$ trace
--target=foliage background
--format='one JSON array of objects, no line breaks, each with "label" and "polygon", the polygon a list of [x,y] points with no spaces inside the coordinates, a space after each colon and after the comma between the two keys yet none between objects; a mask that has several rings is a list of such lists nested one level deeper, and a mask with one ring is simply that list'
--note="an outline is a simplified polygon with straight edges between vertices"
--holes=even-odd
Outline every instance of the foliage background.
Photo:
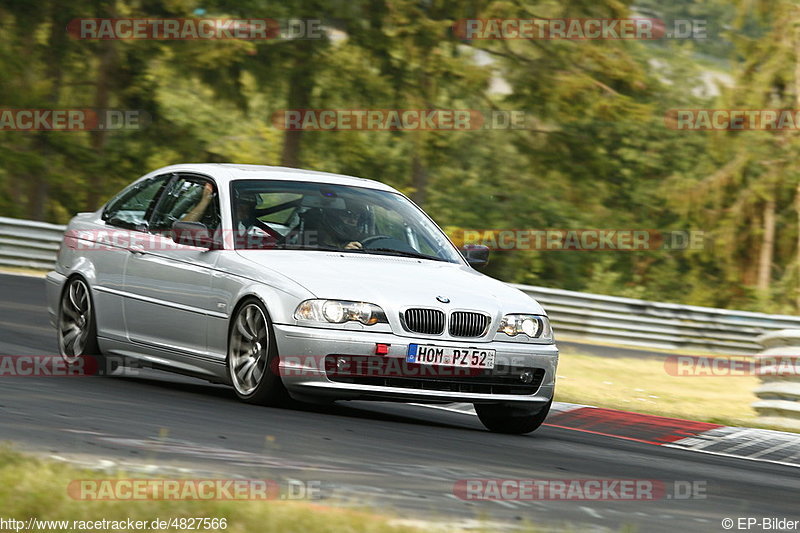
[{"label": "foliage background", "polygon": [[[665,113],[674,108],[747,108],[800,109],[798,7],[783,0],[638,0],[545,1],[521,0],[71,0],[0,0],[0,105],[4,108],[96,107],[144,110],[154,121],[141,131],[0,133],[0,215],[65,223],[77,211],[93,210],[129,181],[159,166],[181,162],[232,162],[295,166],[383,180],[410,195],[445,228],[620,228],[705,231],[709,245],[700,250],[631,252],[497,251],[487,273],[506,281],[702,305],[793,313],[800,307],[798,247],[798,144],[795,132],[686,132],[666,128]],[[82,17],[191,17],[312,18],[328,22],[328,38],[316,40],[226,41],[82,41],[64,31],[69,20]],[[434,108],[522,110],[535,119],[531,129],[457,132],[283,132],[270,123],[274,111],[301,108]],[[647,41],[463,41],[453,34],[450,26],[461,18],[618,18],[633,16],[704,21],[706,38]]]}]

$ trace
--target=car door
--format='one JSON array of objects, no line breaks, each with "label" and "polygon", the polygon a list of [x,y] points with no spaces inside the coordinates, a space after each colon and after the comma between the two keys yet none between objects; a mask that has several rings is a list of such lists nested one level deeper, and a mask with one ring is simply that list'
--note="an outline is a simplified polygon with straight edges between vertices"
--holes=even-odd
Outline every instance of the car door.
[{"label": "car door", "polygon": [[[124,311],[128,339],[133,342],[208,360],[207,339],[207,321],[210,316],[220,315],[212,306],[212,299],[210,295],[212,272],[220,252],[204,248],[176,243],[171,237],[172,225],[177,221],[203,222],[214,233],[220,225],[220,212],[216,186],[211,179],[198,175],[178,174],[167,187],[154,210],[149,222],[150,237],[147,244],[129,257],[125,273],[125,292]],[[211,201],[202,207],[203,190],[211,187]]]},{"label": "car door", "polygon": [[164,174],[136,182],[122,191],[106,205],[99,219],[95,221],[94,230],[87,232],[78,231],[78,235],[86,234],[93,243],[86,246],[87,259],[91,262],[95,275],[93,295],[98,312],[96,316],[98,334],[102,337],[117,340],[127,340],[127,334],[123,316],[124,276],[125,267],[130,255],[130,242],[144,239],[147,229],[147,222],[164,188],[171,178],[172,174]]}]

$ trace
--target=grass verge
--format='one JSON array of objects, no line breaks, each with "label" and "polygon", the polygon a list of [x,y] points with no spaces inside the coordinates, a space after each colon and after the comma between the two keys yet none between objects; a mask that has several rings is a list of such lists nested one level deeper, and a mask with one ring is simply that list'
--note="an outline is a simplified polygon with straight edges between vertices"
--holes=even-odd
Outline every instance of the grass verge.
[{"label": "grass verge", "polygon": [[[67,531],[87,531],[73,521],[123,520],[144,521],[151,524],[154,519],[191,518],[226,518],[228,527],[212,530],[230,533],[247,532],[270,533],[372,533],[421,533],[421,529],[391,524],[388,518],[358,511],[339,509],[306,503],[271,501],[86,501],[73,499],[66,490],[70,482],[77,479],[107,479],[116,477],[78,469],[65,464],[50,462],[22,455],[7,448],[0,448],[0,516],[5,520],[11,519],[25,521],[31,518],[54,521],[68,521],[67,527],[42,527],[38,530]],[[181,531],[178,529],[163,529],[160,531]],[[13,532],[14,527],[2,527]],[[138,531],[151,531],[150,527]]]},{"label": "grass verge", "polygon": [[40,277],[44,278],[48,272],[44,270],[21,267],[2,266],[0,269],[0,274],[10,274],[23,275],[35,277]]},{"label": "grass verge", "polygon": [[559,362],[556,392],[556,401],[590,405],[669,417],[680,418],[736,426],[758,427],[783,431],[793,431],[785,427],[766,424],[759,420],[751,406],[757,399],[753,392],[760,382],[755,376],[673,376],[667,372],[664,361],[656,358],[607,357],[584,355],[567,349],[562,351]]}]

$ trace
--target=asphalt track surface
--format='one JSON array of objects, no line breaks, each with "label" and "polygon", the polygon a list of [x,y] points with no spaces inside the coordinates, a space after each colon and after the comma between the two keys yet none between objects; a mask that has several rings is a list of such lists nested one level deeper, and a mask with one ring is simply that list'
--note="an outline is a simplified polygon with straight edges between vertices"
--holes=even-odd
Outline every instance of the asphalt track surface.
[{"label": "asphalt track surface", "polygon": [[[79,378],[39,378],[7,377],[0,380],[0,440],[11,441],[18,450],[47,454],[96,467],[123,468],[133,472],[190,472],[198,477],[215,476],[319,482],[323,502],[388,510],[402,517],[462,524],[474,518],[488,521],[492,530],[528,522],[545,531],[623,531],[723,531],[723,518],[761,517],[800,519],[800,468],[695,453],[547,426],[528,436],[507,436],[486,432],[475,417],[426,407],[388,403],[342,402],[326,407],[310,406],[293,409],[267,408],[240,404],[228,388],[176,375],[142,369],[133,375]],[[664,497],[653,501],[464,501],[453,494],[456,481],[475,478],[546,479],[631,479],[658,480],[671,493],[674,482],[699,482],[705,489],[705,498]],[[0,274],[0,355],[39,355],[56,353],[54,334],[47,321],[43,279]]]}]

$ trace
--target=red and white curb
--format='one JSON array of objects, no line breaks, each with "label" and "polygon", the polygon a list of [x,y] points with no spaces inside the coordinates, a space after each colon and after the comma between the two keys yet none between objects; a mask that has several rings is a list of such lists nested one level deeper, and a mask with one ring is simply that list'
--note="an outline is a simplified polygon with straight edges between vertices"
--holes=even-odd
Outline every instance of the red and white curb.
[{"label": "red and white curb", "polygon": [[[549,415],[544,425],[649,444],[682,449],[709,454],[800,467],[800,434],[752,428],[723,426],[715,424],[574,404],[554,402]],[[477,416],[472,405],[456,403],[443,406],[418,404],[422,406],[468,415]]]}]

